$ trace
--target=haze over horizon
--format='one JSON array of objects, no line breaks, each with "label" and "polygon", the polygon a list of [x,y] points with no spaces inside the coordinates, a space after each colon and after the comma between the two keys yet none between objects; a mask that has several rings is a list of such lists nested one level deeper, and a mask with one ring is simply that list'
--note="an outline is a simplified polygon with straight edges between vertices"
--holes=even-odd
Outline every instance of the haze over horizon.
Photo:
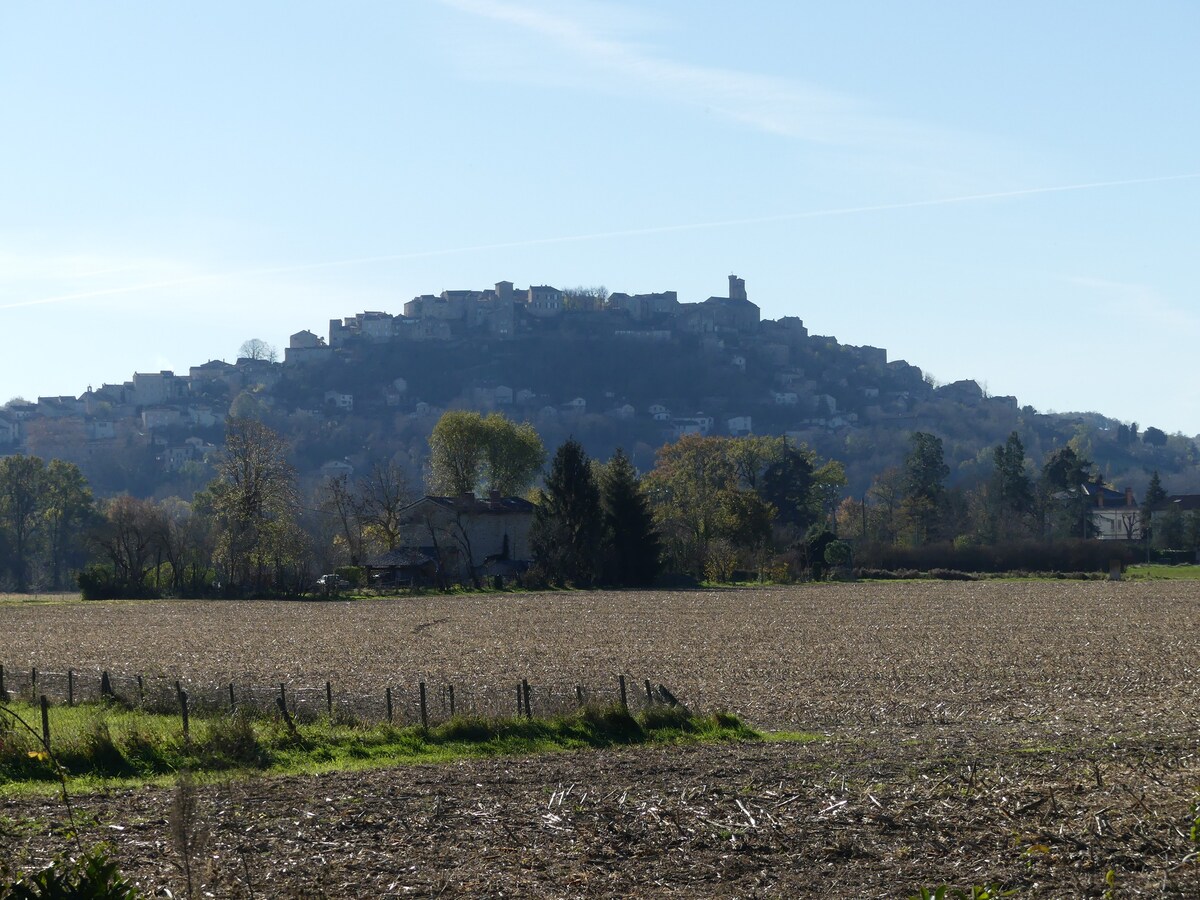
[{"label": "haze over horizon", "polygon": [[412,295],[512,281],[639,292],[677,290],[683,302],[725,293],[726,274],[739,273],[765,318],[799,315],[812,333],[884,348],[945,382],[969,378],[1042,411],[1090,410],[1172,432],[1200,434],[1200,397],[1193,393],[1187,348],[1200,341],[1200,158],[1195,43],[1200,6],[1169,1],[1135,13],[1116,3],[957,8],[922,1],[893,9],[875,4],[722,4],[421,0],[405,3],[210,3],[199,9],[143,2],[43,5],[19,0],[0,9],[0,94],[11,138],[0,149],[0,322],[8,339],[0,364],[0,398],[81,393],[88,385],[228,358],[251,336],[282,348],[293,331],[327,332],[328,320],[371,308],[397,312]]}]

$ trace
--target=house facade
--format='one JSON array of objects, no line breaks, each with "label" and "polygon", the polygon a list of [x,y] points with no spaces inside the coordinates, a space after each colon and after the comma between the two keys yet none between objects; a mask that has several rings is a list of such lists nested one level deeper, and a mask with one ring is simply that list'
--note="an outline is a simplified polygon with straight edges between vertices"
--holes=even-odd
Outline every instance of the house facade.
[{"label": "house facade", "polygon": [[494,565],[527,563],[532,556],[529,538],[534,512],[534,505],[520,497],[504,497],[493,491],[488,497],[476,497],[472,492],[456,497],[424,496],[401,511],[403,523],[403,543],[406,549],[421,551],[435,561],[442,576],[451,580],[470,581],[489,572]]},{"label": "house facade", "polygon": [[1131,488],[1127,487],[1122,491],[1095,484],[1082,484],[1081,491],[1088,500],[1093,536],[1098,540],[1131,541],[1141,540],[1142,535],[1141,513]]}]

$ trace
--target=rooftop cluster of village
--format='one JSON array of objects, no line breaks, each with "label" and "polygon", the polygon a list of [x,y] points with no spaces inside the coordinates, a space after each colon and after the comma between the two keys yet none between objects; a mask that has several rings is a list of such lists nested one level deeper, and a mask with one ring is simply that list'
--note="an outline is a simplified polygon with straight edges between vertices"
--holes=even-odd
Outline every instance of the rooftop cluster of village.
[{"label": "rooftop cluster of village", "polygon": [[[360,339],[373,342],[449,341],[471,334],[484,334],[506,340],[540,329],[553,329],[566,321],[586,322],[633,340],[666,341],[675,335],[755,335],[762,324],[759,307],[747,298],[745,280],[730,274],[728,297],[710,297],[702,302],[680,303],[676,291],[644,294],[606,293],[601,289],[570,291],[540,284],[516,291],[512,282],[498,282],[493,288],[482,290],[447,290],[438,295],[420,295],[405,303],[401,316],[379,311],[360,312],[356,316],[330,320],[328,341],[307,330],[291,336],[284,363],[296,364],[328,358],[334,351]],[[801,336],[808,336],[802,322],[792,316],[772,324]]]},{"label": "rooftop cluster of village", "polygon": [[[799,317],[763,320],[741,277],[729,275],[728,295],[681,303],[675,291],[633,294],[534,285],[520,291],[509,281],[484,290],[452,290],[412,298],[399,314],[371,310],[330,322],[327,338],[306,330],[292,335],[281,362],[271,350],[228,362],[213,359],[179,375],[170,371],[135,373],[129,381],[87,389],[82,395],[15,400],[0,408],[0,452],[48,452],[47,446],[110,444],[115,441],[153,447],[155,460],[168,472],[205,458],[213,449],[225,417],[248,405],[271,409],[277,416],[309,422],[353,415],[406,415],[427,421],[449,406],[505,410],[552,432],[556,421],[573,434],[588,431],[575,423],[583,416],[603,416],[637,432],[634,439],[650,445],[691,433],[745,435],[756,430],[805,438],[812,429],[833,431],[884,418],[910,415],[916,399],[932,392],[919,370],[902,361],[889,362],[883,348],[842,346],[832,337],[810,336]],[[424,396],[413,385],[419,365],[411,360],[447,349],[437,364],[452,369],[464,360],[479,362],[480,346],[502,347],[519,340],[542,341],[542,349],[583,334],[672,360],[703,359],[704,371],[722,372],[721,390],[666,393],[649,376],[634,390],[615,391],[600,383],[568,389],[554,379],[519,375],[465,381],[456,396]],[[395,362],[378,383],[366,383],[348,363],[375,353]],[[995,402],[1015,409],[1015,398],[984,398],[975,382],[962,382],[940,389],[962,403]]]}]

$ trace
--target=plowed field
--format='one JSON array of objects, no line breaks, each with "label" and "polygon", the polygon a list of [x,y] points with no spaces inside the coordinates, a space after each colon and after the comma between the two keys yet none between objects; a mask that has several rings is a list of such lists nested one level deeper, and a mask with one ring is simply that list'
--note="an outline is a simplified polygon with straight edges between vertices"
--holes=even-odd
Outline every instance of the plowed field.
[{"label": "plowed field", "polygon": [[[337,685],[341,693],[375,696],[384,684],[424,681],[502,690],[522,678],[547,693],[582,683],[598,694],[615,689],[615,674],[658,680],[695,708],[728,707],[756,726],[822,732],[820,742],[596,752],[307,778],[268,779],[200,790],[209,841],[208,887],[218,896],[697,896],[906,896],[922,886],[998,884],[1023,896],[1200,896],[1192,833],[1200,791],[1200,584],[1023,582],[840,585],[761,590],[446,597],[346,603],[208,603],[0,604],[0,660],[7,668],[158,673],[214,688],[227,681]],[[111,839],[125,868],[147,886],[182,889],[167,835],[169,791],[147,790],[81,798],[90,836]],[[0,800],[0,849],[31,864],[62,848],[62,810],[49,801]]]}]

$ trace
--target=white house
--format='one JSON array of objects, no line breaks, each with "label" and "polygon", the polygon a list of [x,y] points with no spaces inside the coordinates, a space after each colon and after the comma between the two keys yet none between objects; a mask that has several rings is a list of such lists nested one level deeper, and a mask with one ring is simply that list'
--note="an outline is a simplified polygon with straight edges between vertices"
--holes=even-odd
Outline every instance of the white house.
[{"label": "white house", "polygon": [[1142,533],[1141,513],[1131,487],[1126,487],[1123,492],[1111,489],[1101,485],[1083,484],[1080,489],[1090,502],[1090,516],[1094,537],[1101,540],[1137,541],[1141,539]]},{"label": "white house", "polygon": [[711,431],[713,423],[713,417],[700,414],[690,417],[679,417],[671,419],[671,432],[676,439],[688,434],[698,434],[706,437]]},{"label": "white house", "polygon": [[181,419],[181,412],[173,407],[154,406],[142,410],[142,423],[144,428],[150,430],[178,424]]},{"label": "white house", "polygon": [[627,420],[631,419],[635,416],[636,412],[635,408],[631,405],[627,403],[608,410],[605,414],[607,417],[619,420]]},{"label": "white house", "polygon": [[353,395],[333,390],[325,391],[324,398],[326,405],[333,405],[335,408],[349,412],[353,410]]},{"label": "white house", "polygon": [[727,430],[730,435],[738,437],[749,436],[752,432],[752,416],[737,416],[728,419],[726,423]]}]

